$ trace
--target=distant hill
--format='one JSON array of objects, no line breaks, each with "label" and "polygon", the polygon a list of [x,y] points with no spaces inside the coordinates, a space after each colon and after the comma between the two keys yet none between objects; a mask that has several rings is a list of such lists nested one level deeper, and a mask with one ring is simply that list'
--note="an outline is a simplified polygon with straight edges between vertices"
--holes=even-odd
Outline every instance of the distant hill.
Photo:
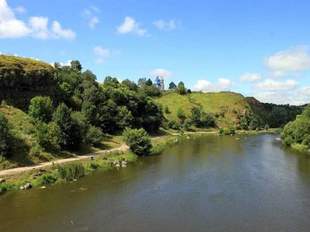
[{"label": "distant hill", "polygon": [[241,118],[245,115],[253,115],[259,119],[261,125],[267,124],[271,127],[279,127],[284,125],[289,121],[295,119],[296,115],[301,113],[303,107],[262,103],[254,98],[247,98],[240,94],[232,92],[204,93],[200,92],[195,92],[185,95],[180,95],[174,92],[165,92],[162,97],[154,98],[156,102],[161,105],[164,109],[168,107],[170,113],[163,112],[167,120],[178,120],[177,115],[178,109],[182,109],[188,117],[191,115],[191,109],[196,106],[201,106],[205,112],[211,113],[215,116],[218,127],[227,127],[239,125]]},{"label": "distant hill", "polygon": [[47,96],[54,96],[56,93],[56,82],[54,78],[54,68],[49,64],[39,61],[28,58],[16,57],[14,56],[0,55],[0,101],[4,100],[10,104],[17,106],[20,108],[26,108],[29,101],[32,97],[40,95]]},{"label": "distant hill", "polygon": [[220,127],[226,127],[235,125],[239,121],[238,116],[243,114],[247,111],[251,111],[251,108],[245,97],[240,94],[231,92],[207,93],[195,92],[185,95],[180,95],[174,92],[169,92],[160,97],[154,100],[164,108],[167,107],[171,113],[165,113],[165,117],[169,120],[177,120],[177,113],[178,109],[182,109],[189,118],[191,113],[191,109],[196,106],[201,106],[203,110],[216,116],[217,124]]}]

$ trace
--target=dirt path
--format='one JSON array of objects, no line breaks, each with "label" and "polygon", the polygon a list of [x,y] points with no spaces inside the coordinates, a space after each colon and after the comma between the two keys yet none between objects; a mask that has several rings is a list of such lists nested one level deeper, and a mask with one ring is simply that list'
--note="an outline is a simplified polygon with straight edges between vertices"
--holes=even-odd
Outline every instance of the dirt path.
[{"label": "dirt path", "polygon": [[71,162],[89,159],[95,156],[108,154],[110,153],[119,151],[120,152],[124,152],[128,150],[128,146],[124,144],[120,146],[120,147],[108,150],[104,150],[89,154],[81,156],[77,156],[72,158],[60,159],[54,161],[46,162],[37,165],[31,166],[14,168],[0,171],[0,177],[11,176],[17,175],[26,172],[34,170],[37,170],[50,167],[54,165],[61,164],[69,163]]}]

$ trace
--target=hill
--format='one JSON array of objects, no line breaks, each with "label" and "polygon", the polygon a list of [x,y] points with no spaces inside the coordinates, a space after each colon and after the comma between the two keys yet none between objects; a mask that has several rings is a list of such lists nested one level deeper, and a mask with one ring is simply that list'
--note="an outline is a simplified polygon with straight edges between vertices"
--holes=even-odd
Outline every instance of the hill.
[{"label": "hill", "polygon": [[56,83],[54,75],[54,68],[50,65],[44,62],[39,61],[28,58],[18,57],[14,56],[0,55],[0,103],[3,99],[8,103],[21,108],[26,108],[29,100],[35,96],[41,95],[46,96],[54,96],[56,93]]},{"label": "hill", "polygon": [[207,93],[195,92],[185,95],[180,95],[174,92],[169,92],[154,100],[164,108],[168,107],[170,113],[164,112],[166,120],[177,120],[177,110],[182,109],[188,118],[191,114],[191,109],[196,106],[201,107],[205,111],[212,114],[216,117],[217,125],[220,127],[227,127],[236,125],[239,121],[240,115],[243,115],[247,112],[251,112],[251,108],[245,97],[240,94],[231,92]]},{"label": "hill", "polygon": [[205,112],[213,114],[216,119],[216,123],[218,127],[238,127],[242,123],[242,119],[246,118],[249,126],[251,124],[251,120],[261,127],[268,125],[273,128],[282,127],[288,122],[295,119],[296,115],[301,114],[303,106],[278,105],[259,102],[258,100],[252,97],[247,98],[240,94],[232,92],[204,93],[200,92],[195,92],[185,95],[181,95],[175,92],[165,92],[162,97],[155,98],[155,101],[163,107],[163,109],[168,109],[169,113],[165,112],[164,113],[165,118],[169,121],[173,120],[178,121],[177,113],[179,109],[183,110],[187,117],[190,117],[192,108],[196,106],[201,107]]}]

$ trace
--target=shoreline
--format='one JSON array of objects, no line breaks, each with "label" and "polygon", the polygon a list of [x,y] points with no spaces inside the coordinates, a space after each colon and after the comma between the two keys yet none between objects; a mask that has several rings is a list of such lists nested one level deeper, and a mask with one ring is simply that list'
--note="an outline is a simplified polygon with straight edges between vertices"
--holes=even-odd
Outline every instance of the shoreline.
[{"label": "shoreline", "polygon": [[[72,158],[62,159],[26,167],[21,167],[10,169],[0,171],[0,195],[8,191],[13,191],[24,190],[34,188],[45,188],[54,184],[75,181],[96,171],[107,171],[113,169],[118,169],[125,168],[132,163],[137,161],[139,157],[130,151],[127,145],[123,144],[120,147],[108,150],[103,150],[86,155]],[[159,155],[169,146],[177,144],[184,139],[194,139],[206,135],[219,135],[218,131],[212,130],[214,131],[200,131],[179,133],[175,133],[170,131],[165,135],[163,135],[152,137],[153,150],[151,155]],[[236,131],[236,135],[253,135],[267,133],[278,133],[272,129],[267,131]],[[60,168],[71,174],[73,173],[78,176],[69,177],[65,176],[60,177],[59,172]]]}]

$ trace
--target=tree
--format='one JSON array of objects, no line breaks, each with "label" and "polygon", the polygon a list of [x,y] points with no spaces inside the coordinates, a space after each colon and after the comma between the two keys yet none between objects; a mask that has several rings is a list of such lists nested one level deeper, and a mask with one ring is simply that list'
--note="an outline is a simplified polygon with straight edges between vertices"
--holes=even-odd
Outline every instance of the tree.
[{"label": "tree", "polygon": [[46,123],[50,121],[51,121],[52,117],[53,109],[53,105],[51,100],[50,97],[44,97],[39,96],[32,98],[30,102],[28,113],[32,118],[38,121],[44,122]]},{"label": "tree", "polygon": [[183,124],[186,118],[185,112],[180,108],[177,110],[177,116],[179,119],[181,123],[182,124]]},{"label": "tree", "polygon": [[9,146],[9,131],[8,122],[7,120],[1,112],[0,115],[0,156],[6,156],[8,154]]},{"label": "tree", "polygon": [[60,141],[61,136],[61,132],[59,127],[56,123],[52,122],[48,124],[47,124],[43,122],[39,121],[36,123],[35,132],[35,136],[39,144],[44,150],[49,151],[57,151],[60,149],[60,145],[61,139]]},{"label": "tree", "polygon": [[75,130],[73,122],[71,115],[71,110],[63,103],[61,103],[56,109],[53,115],[53,121],[57,124],[60,129],[60,138],[59,136],[60,142],[60,146],[63,148],[72,148],[76,145],[78,145],[75,140],[74,136]]},{"label": "tree", "polygon": [[182,95],[185,95],[187,92],[185,86],[186,85],[182,82],[179,82],[177,88],[177,92]]},{"label": "tree", "polygon": [[293,146],[297,147],[301,150],[308,150],[310,147],[310,106],[307,106],[304,111],[300,116],[297,116],[296,120],[288,123],[284,128],[282,135],[283,142],[288,146]]},{"label": "tree", "polygon": [[98,145],[102,142],[103,138],[103,134],[101,130],[99,128],[92,126],[90,126],[87,131],[85,138],[85,144],[94,145]]},{"label": "tree", "polygon": [[72,69],[76,71],[81,72],[82,68],[82,66],[78,60],[72,60],[70,64]]},{"label": "tree", "polygon": [[170,82],[169,86],[169,90],[175,90],[177,87],[175,83],[174,82]]},{"label": "tree", "polygon": [[126,128],[123,133],[123,136],[124,140],[128,146],[129,146],[131,151],[140,156],[145,156],[150,154],[152,147],[151,141],[148,134],[147,133],[144,129],[134,129]]},{"label": "tree", "polygon": [[122,81],[122,85],[126,86],[127,88],[131,90],[136,92],[138,89],[138,85],[134,82],[127,79]]}]

